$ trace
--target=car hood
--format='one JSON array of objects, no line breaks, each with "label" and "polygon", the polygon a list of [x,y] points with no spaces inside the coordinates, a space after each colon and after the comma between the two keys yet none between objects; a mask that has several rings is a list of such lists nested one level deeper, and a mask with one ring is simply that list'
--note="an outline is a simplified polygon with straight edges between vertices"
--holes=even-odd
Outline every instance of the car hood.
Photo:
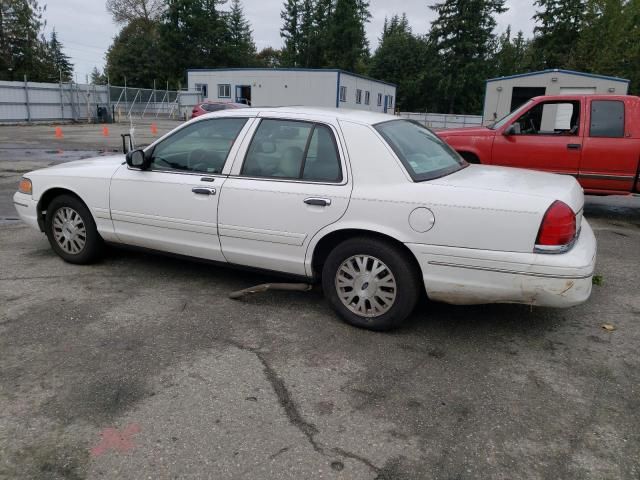
[{"label": "car hood", "polygon": [[495,135],[495,131],[490,129],[486,127],[466,127],[464,128],[457,128],[441,130],[437,131],[437,135],[443,138],[447,137],[458,136],[491,136]]},{"label": "car hood", "polygon": [[115,155],[103,156],[80,160],[63,163],[43,169],[31,172],[26,176],[55,176],[59,175],[70,176],[77,176],[100,177],[110,178],[120,165],[125,162],[125,156],[121,154]]},{"label": "car hood", "polygon": [[472,164],[465,168],[447,176],[434,180],[429,183],[449,186],[470,191],[476,191],[480,194],[484,192],[497,192],[513,194],[514,198],[518,196],[525,197],[536,197],[550,204],[556,200],[560,200],[567,204],[577,213],[582,210],[584,202],[583,190],[577,181],[571,176],[515,168]]}]

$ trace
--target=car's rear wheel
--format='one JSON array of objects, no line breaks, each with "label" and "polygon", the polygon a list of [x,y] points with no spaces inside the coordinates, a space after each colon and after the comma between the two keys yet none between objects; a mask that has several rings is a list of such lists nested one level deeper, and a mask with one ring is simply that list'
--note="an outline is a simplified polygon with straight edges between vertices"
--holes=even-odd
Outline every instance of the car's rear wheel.
[{"label": "car's rear wheel", "polygon": [[87,264],[93,262],[101,256],[104,246],[103,241],[98,232],[92,216],[87,207],[76,197],[69,195],[62,195],[53,199],[47,209],[45,225],[45,232],[54,251],[65,261],[76,264]]},{"label": "car's rear wheel", "polygon": [[413,262],[403,250],[392,244],[381,240],[362,237],[345,240],[332,250],[324,264],[322,275],[323,290],[326,298],[337,313],[348,323],[357,327],[380,331],[396,328],[412,313],[418,300],[421,284]]}]

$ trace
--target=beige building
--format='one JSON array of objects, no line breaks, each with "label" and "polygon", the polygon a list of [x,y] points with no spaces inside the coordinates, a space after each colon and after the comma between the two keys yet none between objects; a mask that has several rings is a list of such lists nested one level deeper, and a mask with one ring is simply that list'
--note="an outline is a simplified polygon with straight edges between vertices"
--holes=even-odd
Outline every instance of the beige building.
[{"label": "beige building", "polygon": [[557,69],[553,69],[496,78],[487,80],[484,103],[483,124],[489,124],[501,118],[533,97],[544,95],[582,94],[612,94],[623,95],[627,94],[629,80],[614,77]]}]

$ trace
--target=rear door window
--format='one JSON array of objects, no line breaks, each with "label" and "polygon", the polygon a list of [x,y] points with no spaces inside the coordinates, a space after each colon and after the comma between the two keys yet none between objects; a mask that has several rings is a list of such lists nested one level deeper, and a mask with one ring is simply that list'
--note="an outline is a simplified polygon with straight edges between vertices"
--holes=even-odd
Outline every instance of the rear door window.
[{"label": "rear door window", "polygon": [[624,135],[624,129],[625,117],[624,104],[622,101],[606,100],[593,100],[591,103],[591,113],[590,136],[595,137],[622,138]]},{"label": "rear door window", "polygon": [[340,182],[342,178],[340,163],[335,140],[332,131],[327,126],[310,122],[272,119],[264,119],[260,123],[249,148],[242,168],[241,175],[245,176],[328,182]]}]

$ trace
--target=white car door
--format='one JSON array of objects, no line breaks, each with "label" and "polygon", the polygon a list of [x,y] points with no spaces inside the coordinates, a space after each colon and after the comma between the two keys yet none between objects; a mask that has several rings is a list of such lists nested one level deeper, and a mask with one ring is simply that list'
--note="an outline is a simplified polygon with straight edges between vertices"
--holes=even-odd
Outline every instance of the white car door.
[{"label": "white car door", "polygon": [[152,158],[150,168],[144,171],[122,165],[112,178],[110,192],[110,209],[116,235],[122,243],[218,261],[224,261],[218,236],[217,215],[219,194],[226,177],[223,170],[227,159],[238,146],[234,143],[249,130],[251,121],[247,118],[216,118],[203,120],[189,124],[171,134],[152,147],[150,154]]},{"label": "white car door", "polygon": [[310,240],[322,228],[338,220],[346,211],[350,197],[352,186],[337,128],[328,123],[274,117],[257,120],[253,127],[253,136],[247,135],[222,190],[219,208],[219,231],[224,257],[232,263],[301,275],[305,275],[305,256]]}]

